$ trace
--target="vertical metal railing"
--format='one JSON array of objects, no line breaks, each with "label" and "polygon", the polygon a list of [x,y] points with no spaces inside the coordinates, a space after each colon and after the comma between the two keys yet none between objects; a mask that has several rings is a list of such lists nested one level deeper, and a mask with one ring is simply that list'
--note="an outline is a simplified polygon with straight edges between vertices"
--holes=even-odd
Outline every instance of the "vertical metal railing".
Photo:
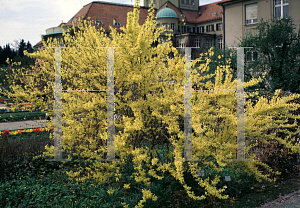
[{"label": "vertical metal railing", "polygon": [[[236,151],[237,159],[229,159],[229,161],[253,161],[253,159],[245,159],[245,116],[244,109],[245,103],[244,80],[244,48],[253,48],[251,47],[241,47],[237,49],[238,54],[237,63],[238,68],[237,79],[237,90],[231,89],[222,89],[222,91],[237,91],[237,149]],[[177,159],[174,161],[202,161],[198,159],[192,159],[192,122],[191,118],[192,114],[192,105],[191,101],[192,95],[191,68],[191,62],[196,60],[191,60],[191,48],[199,48],[197,47],[176,47],[179,48],[185,48],[185,86],[184,105],[185,109],[184,124],[184,159]],[[208,90],[203,89],[199,90],[193,90],[196,91],[219,91],[217,90]]]},{"label": "vertical metal railing", "polygon": [[[107,91],[107,125],[108,123],[107,132],[107,147],[108,151],[107,155],[107,159],[101,159],[98,161],[122,161],[121,159],[115,160],[115,154],[114,141],[115,137],[114,114],[114,48],[122,48],[120,47],[99,47],[102,48],[107,48],[107,90],[95,90],[102,92]],[[185,47],[185,84],[184,88],[185,92],[184,103],[185,108],[184,125],[184,159],[175,161],[201,161],[198,159],[192,159],[192,105],[191,101],[192,97],[191,66],[191,62],[196,60],[191,60],[191,48],[200,48],[198,47]],[[237,49],[238,53],[238,58],[237,91],[237,103],[237,155],[237,159],[230,159],[237,161],[254,161],[251,159],[245,159],[245,133],[244,126],[245,118],[244,107],[245,103],[244,86],[244,48],[252,48],[250,47],[242,47]],[[68,48],[66,47],[55,47],[55,76],[54,95],[55,99],[54,138],[54,159],[48,159],[45,161],[70,161],[70,159],[62,159],[62,146],[61,142],[62,134],[62,123],[61,114],[62,108],[61,93],[69,90],[62,90],[61,79],[61,48]],[[224,91],[233,91],[233,89],[227,89]],[[94,90],[79,90],[82,91],[96,91]],[[198,91],[209,91],[203,89]],[[208,90],[211,91],[218,91],[216,90]],[[176,48],[182,48],[181,46]]]},{"label": "vertical metal railing", "polygon": [[114,143],[115,137],[114,114],[114,48],[121,48],[119,47],[99,47],[102,48],[107,48],[107,90],[62,90],[61,77],[61,60],[62,62],[61,53],[61,48],[70,48],[68,47],[48,47],[51,48],[55,48],[55,73],[54,96],[55,100],[54,115],[54,159],[46,159],[46,161],[72,161],[69,159],[62,159],[62,117],[61,119],[62,108],[61,93],[69,91],[92,91],[107,92],[107,148],[108,150],[107,155],[107,159],[101,159],[98,161],[123,161],[120,159],[115,159],[115,152]]}]

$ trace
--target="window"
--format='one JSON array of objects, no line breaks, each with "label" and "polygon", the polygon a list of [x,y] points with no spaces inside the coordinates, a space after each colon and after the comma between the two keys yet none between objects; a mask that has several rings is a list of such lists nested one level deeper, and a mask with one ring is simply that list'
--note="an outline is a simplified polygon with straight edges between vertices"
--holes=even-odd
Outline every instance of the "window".
[{"label": "window", "polygon": [[275,0],[274,5],[274,15],[276,19],[278,19],[287,18],[289,15],[289,4],[288,0]]},{"label": "window", "polygon": [[207,39],[206,42],[206,48],[209,49],[213,46],[213,40],[211,39]]},{"label": "window", "polygon": [[171,23],[171,28],[174,32],[175,30],[175,23]]},{"label": "window", "polygon": [[115,26],[121,26],[121,25],[118,21],[114,21],[113,24]]},{"label": "window", "polygon": [[184,38],[180,38],[182,39],[179,39],[179,47],[186,47],[186,46]]},{"label": "window", "polygon": [[199,33],[204,33],[204,26],[201,26],[196,28],[199,28]]},{"label": "window", "polygon": [[183,0],[181,0],[181,4],[185,4],[185,1]]},{"label": "window", "polygon": [[208,25],[206,26],[207,30],[206,28],[207,32],[215,31],[214,30],[214,25]]},{"label": "window", "polygon": [[[150,8],[150,5],[151,1],[149,0],[147,0],[146,5],[148,5]],[[156,5],[156,0],[153,0],[153,4]]]},{"label": "window", "polygon": [[162,44],[165,43],[167,43],[169,47],[169,41],[170,40],[164,39],[162,39]]},{"label": "window", "polygon": [[249,51],[247,52],[246,53],[246,60],[247,62],[251,62],[257,60],[258,58],[258,52],[254,51]]},{"label": "window", "polygon": [[218,31],[222,30],[222,23],[218,23],[217,25],[216,23],[216,30]]},{"label": "window", "polygon": [[189,4],[189,0],[186,0],[186,4]]},{"label": "window", "polygon": [[161,24],[166,27],[164,28],[167,29],[168,29],[168,24],[166,23]]},{"label": "window", "polygon": [[192,33],[192,29],[194,28],[187,26],[187,32]]},{"label": "window", "polygon": [[218,39],[218,45],[219,49],[222,49],[222,38]]},{"label": "window", "polygon": [[195,27],[193,27],[193,33],[197,32],[195,31]]},{"label": "window", "polygon": [[181,29],[180,31],[180,26],[178,26],[178,31],[182,33],[185,33],[186,31],[186,26],[181,25]]},{"label": "window", "polygon": [[201,47],[201,39],[199,38],[195,38],[194,42],[196,43],[194,44],[196,48],[197,47]]},{"label": "window", "polygon": [[191,5],[194,5],[194,0],[191,0]]},{"label": "window", "polygon": [[95,24],[98,25],[103,25],[103,22],[100,20],[96,19]]},{"label": "window", "polygon": [[257,4],[250,4],[245,6],[246,20],[246,25],[251,24],[253,24],[258,22],[257,15]]}]

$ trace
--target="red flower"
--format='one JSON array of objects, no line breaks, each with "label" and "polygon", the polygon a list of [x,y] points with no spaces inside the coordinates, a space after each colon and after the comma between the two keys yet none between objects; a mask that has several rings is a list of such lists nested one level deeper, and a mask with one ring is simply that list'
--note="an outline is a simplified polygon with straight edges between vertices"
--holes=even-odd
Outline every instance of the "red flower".
[{"label": "red flower", "polygon": [[64,143],[67,144],[67,142]]},{"label": "red flower", "polygon": [[4,132],[8,134],[10,132],[8,130],[4,130],[6,131]]},{"label": "red flower", "polygon": [[85,127],[86,130],[88,127]]}]

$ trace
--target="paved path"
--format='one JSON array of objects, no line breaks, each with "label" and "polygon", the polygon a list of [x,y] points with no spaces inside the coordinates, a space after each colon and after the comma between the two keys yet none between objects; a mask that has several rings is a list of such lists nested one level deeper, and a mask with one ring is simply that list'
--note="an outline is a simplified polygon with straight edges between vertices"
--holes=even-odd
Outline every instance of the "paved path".
[{"label": "paved path", "polygon": [[[14,130],[27,129],[43,127],[49,126],[48,125],[43,123],[48,121],[46,120],[25,120],[27,121],[23,121],[7,122],[1,122],[0,125],[0,131],[8,130],[9,131]],[[6,107],[9,113],[10,111],[9,107],[5,104],[0,104],[0,107]]]},{"label": "paved path", "polygon": [[260,207],[273,208],[300,208],[300,190],[299,190],[292,193],[286,195],[279,199],[273,201],[263,206]]},{"label": "paved path", "polygon": [[26,121],[22,121],[10,122],[6,122],[0,123],[0,131],[8,130],[9,131],[13,130],[28,129],[43,127],[49,126],[47,125],[46,125],[42,122],[47,122],[47,120],[28,120]]}]

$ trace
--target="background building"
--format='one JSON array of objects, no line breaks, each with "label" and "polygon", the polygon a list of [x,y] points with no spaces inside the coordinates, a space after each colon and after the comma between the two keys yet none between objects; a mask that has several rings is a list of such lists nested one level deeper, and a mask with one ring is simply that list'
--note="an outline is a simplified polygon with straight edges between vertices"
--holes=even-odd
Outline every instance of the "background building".
[{"label": "background building", "polygon": [[294,19],[294,23],[296,27],[296,31],[298,31],[300,27],[300,1],[298,0],[231,0],[219,2],[218,5],[223,7],[224,16],[223,23],[224,29],[223,33],[224,45],[227,46],[237,46],[240,41],[238,40],[243,38],[249,33],[254,34],[258,31],[253,30],[262,17],[264,21],[269,20],[280,19],[289,16]]},{"label": "background building", "polygon": [[[199,6],[198,0],[171,0],[167,1],[163,0],[154,0],[155,10],[154,14],[156,17],[157,23],[157,27],[164,26],[173,30],[172,42],[174,47],[199,47],[199,49],[192,49],[192,59],[199,57],[200,53],[206,52],[208,48],[213,46],[223,48],[222,15],[222,7],[214,3],[202,6]],[[133,5],[97,1],[93,1],[85,6],[77,13],[62,27],[62,23],[57,27],[47,29],[43,39],[46,40],[50,37],[54,37],[62,39],[62,31],[72,26],[73,23],[79,20],[79,18],[86,20],[89,16],[96,27],[105,29],[107,35],[109,35],[109,26],[116,28],[117,32],[122,33],[120,27],[126,27],[127,19],[127,13],[133,11]],[[148,6],[139,6],[140,15],[139,22],[142,26],[147,18],[150,0],[144,0],[144,5],[148,5]],[[43,46],[41,41],[34,46],[37,51]],[[167,38],[163,33],[160,37],[164,43]],[[186,25],[182,25],[180,32],[180,23],[183,19]]]},{"label": "background building", "polygon": [[[214,46],[221,49],[225,46],[237,46],[240,41],[244,37],[249,33],[255,33],[254,29],[260,18],[264,18],[264,20],[281,18],[291,16],[295,21],[297,31],[299,30],[300,24],[300,14],[298,11],[300,8],[300,0],[224,0],[206,5],[200,6],[198,0],[154,0],[154,12],[157,22],[157,27],[164,26],[173,30],[172,42],[174,47],[199,47],[199,49],[192,49],[192,59],[198,58],[200,54],[206,52],[210,47]],[[42,36],[45,40],[50,37],[56,37],[62,39],[62,30],[72,27],[72,23],[76,22],[80,18],[86,21],[89,16],[96,27],[105,29],[107,35],[109,35],[109,26],[116,28],[117,32],[122,33],[120,27],[126,27],[127,19],[127,13],[133,11],[133,5],[97,1],[93,1],[85,6],[78,12],[62,27],[62,23],[57,27],[50,28],[46,30],[46,35]],[[140,13],[139,24],[143,25],[147,19],[150,0],[144,0],[144,5],[139,8]],[[34,46],[34,49],[38,50],[43,46],[41,41]],[[163,33],[160,37],[164,43],[167,38]],[[180,24],[183,19],[186,24],[182,26],[180,31]],[[251,55],[252,59],[256,56]]]}]

